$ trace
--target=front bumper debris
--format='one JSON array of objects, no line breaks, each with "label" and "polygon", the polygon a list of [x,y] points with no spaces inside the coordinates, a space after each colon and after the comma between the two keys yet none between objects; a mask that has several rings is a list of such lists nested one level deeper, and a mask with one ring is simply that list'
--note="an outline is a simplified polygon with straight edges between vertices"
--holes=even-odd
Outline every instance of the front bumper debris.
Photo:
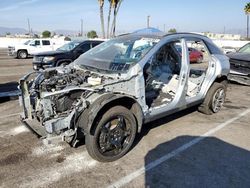
[{"label": "front bumper debris", "polygon": [[44,126],[41,126],[41,123],[34,119],[33,120],[29,120],[24,118],[24,114],[21,115],[21,120],[22,124],[26,125],[25,126],[39,137],[45,138],[46,136],[47,138],[47,134],[48,134],[45,129]]}]

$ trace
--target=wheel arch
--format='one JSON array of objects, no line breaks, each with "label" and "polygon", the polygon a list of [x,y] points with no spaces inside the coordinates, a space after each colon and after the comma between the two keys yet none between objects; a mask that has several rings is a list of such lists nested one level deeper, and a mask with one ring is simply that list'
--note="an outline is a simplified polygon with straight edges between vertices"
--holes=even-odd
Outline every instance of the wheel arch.
[{"label": "wheel arch", "polygon": [[219,77],[218,75],[214,82],[216,82],[224,84],[226,86],[227,86],[228,80],[227,76],[225,75],[220,75]]},{"label": "wheel arch", "polygon": [[67,62],[69,64],[73,61],[70,59],[60,59],[56,62],[56,66],[60,66],[62,63]]},{"label": "wheel arch", "polygon": [[137,132],[140,132],[141,130],[143,119],[143,115],[142,110],[140,106],[134,98],[128,96],[111,94],[106,94],[97,99],[94,103],[90,105],[88,109],[84,110],[82,114],[79,116],[77,124],[78,127],[83,128],[85,134],[93,134],[94,132],[94,126],[95,124],[104,113],[109,109],[113,107],[118,105],[123,106],[130,110],[133,114],[135,118],[137,125]]},{"label": "wheel arch", "polygon": [[29,54],[27,49],[18,49],[17,52],[17,56],[20,51],[25,51],[27,54],[28,56]]}]

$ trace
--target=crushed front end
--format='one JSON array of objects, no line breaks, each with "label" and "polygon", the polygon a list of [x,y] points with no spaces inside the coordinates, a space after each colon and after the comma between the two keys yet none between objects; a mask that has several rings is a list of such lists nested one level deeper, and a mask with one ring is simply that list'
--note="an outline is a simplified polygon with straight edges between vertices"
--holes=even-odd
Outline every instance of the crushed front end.
[{"label": "crushed front end", "polygon": [[67,142],[71,142],[77,132],[76,121],[80,113],[85,109],[86,109],[89,103],[86,99],[96,91],[93,87],[94,85],[101,84],[103,78],[99,77],[98,75],[94,75],[88,71],[77,70],[72,68],[59,68],[55,69],[50,69],[40,72],[34,72],[27,75],[21,79],[19,87],[21,91],[20,101],[24,111],[22,119],[27,124],[37,124],[37,127],[29,126],[34,130],[43,129],[49,135],[61,135]]}]

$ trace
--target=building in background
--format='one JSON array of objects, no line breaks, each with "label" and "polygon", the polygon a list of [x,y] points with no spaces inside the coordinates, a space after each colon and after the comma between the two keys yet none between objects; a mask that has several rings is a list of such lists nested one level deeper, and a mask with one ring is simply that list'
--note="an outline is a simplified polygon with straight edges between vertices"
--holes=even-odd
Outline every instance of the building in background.
[{"label": "building in background", "polygon": [[235,34],[224,34],[216,33],[205,32],[201,33],[201,34],[206,36],[212,39],[213,40],[240,40],[242,39],[241,35]]}]

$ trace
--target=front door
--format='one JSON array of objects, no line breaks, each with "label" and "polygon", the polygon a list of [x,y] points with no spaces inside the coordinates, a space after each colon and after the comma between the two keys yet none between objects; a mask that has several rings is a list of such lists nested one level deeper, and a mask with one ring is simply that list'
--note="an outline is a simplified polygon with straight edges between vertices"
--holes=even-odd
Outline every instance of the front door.
[{"label": "front door", "polygon": [[188,56],[186,44],[184,39],[176,40],[177,39],[168,41],[161,46],[153,55],[148,63],[144,67],[145,91],[146,100],[146,104],[149,110],[149,116],[154,117],[164,116],[171,112],[176,111],[179,109],[183,108],[186,104],[187,79],[188,71]]},{"label": "front door", "polygon": [[32,54],[40,52],[41,48],[41,44],[39,39],[35,39],[37,40],[33,40],[29,45],[29,54]]}]

